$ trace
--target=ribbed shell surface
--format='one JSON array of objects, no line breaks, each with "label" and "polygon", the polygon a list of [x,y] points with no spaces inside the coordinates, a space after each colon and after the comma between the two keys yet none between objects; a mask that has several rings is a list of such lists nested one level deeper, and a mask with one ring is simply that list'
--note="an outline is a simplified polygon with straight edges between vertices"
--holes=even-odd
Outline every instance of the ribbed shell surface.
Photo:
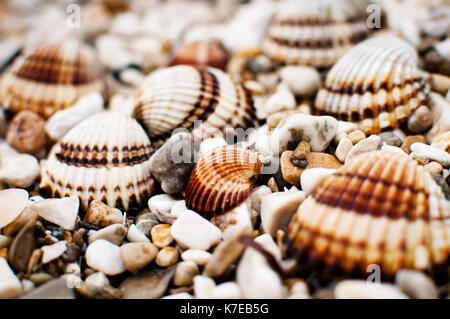
[{"label": "ribbed shell surface", "polygon": [[368,265],[375,264],[381,267],[381,272],[386,276],[392,276],[401,268],[408,268],[420,270],[431,270],[433,266],[448,263],[450,253],[450,204],[444,197],[440,188],[422,166],[405,156],[393,152],[377,151],[364,154],[344,165],[322,183],[300,206],[288,226],[288,241],[292,250],[301,259],[306,259],[326,266],[327,269],[339,270],[345,274],[366,274]]},{"label": "ribbed shell surface", "polygon": [[265,53],[279,62],[287,64],[302,64],[317,67],[327,67],[332,65],[347,51],[355,44],[365,39],[369,32],[364,19],[359,12],[349,1],[343,0],[296,0],[284,4],[277,13],[269,25],[266,36],[262,44],[262,48]]},{"label": "ribbed shell surface", "polygon": [[327,75],[323,88],[319,91],[315,101],[315,108],[317,113],[323,115],[330,115],[340,120],[357,122],[362,130],[367,134],[378,133],[389,128],[396,127],[410,116],[416,108],[425,105],[428,88],[417,66],[417,56],[413,47],[404,41],[396,37],[388,35],[375,37],[365,41],[354,47],[334,65]]},{"label": "ribbed shell surface", "polygon": [[189,178],[185,193],[187,207],[207,217],[228,211],[243,202],[250,195],[257,177],[260,173],[261,168],[261,164],[256,153],[240,147],[228,145],[214,148],[203,155],[195,166]]},{"label": "ribbed shell surface", "polygon": [[61,197],[75,195],[80,198],[82,208],[86,209],[91,201],[95,199],[100,200],[112,207],[124,209],[137,208],[146,203],[153,190],[153,180],[150,173],[149,161],[151,154],[150,140],[143,129],[134,119],[119,112],[109,112],[95,114],[71,129],[51,150],[47,162],[42,166],[40,188],[45,197]]},{"label": "ribbed shell surface", "polygon": [[[136,94],[134,113],[135,118],[144,126],[153,143],[158,144],[171,136],[173,129],[184,128],[193,131],[197,137],[204,133],[208,134],[223,130],[227,128],[250,127],[254,125],[255,113],[251,96],[245,91],[241,85],[235,82],[225,73],[217,69],[209,67],[198,67],[183,65],[179,65],[156,71],[146,78]],[[197,120],[202,121],[195,124]]]},{"label": "ribbed shell surface", "polygon": [[91,92],[103,90],[103,85],[94,71],[95,67],[92,56],[88,50],[75,41],[66,41],[58,43],[43,43],[16,59],[11,67],[3,76],[0,83],[0,103],[13,112],[18,112],[22,110],[30,110],[43,116],[48,117],[57,111],[71,106],[81,96]]}]

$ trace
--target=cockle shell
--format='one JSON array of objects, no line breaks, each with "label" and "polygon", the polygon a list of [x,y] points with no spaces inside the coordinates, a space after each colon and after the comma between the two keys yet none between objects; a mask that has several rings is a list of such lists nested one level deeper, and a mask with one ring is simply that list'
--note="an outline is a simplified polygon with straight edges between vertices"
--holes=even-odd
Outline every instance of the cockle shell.
[{"label": "cockle shell", "polygon": [[40,188],[45,197],[60,197],[74,195],[79,197],[83,210],[87,209],[89,203],[95,199],[99,200],[112,207],[123,209],[137,208],[144,205],[153,192],[154,181],[151,176],[149,163],[151,152],[150,141],[142,127],[132,118],[121,113],[109,111],[96,114],[83,121],[73,128],[51,149],[48,159],[42,168]]},{"label": "cockle shell", "polygon": [[227,145],[214,148],[203,155],[195,166],[189,178],[185,193],[187,207],[201,214],[206,217],[210,217],[216,214],[226,212],[240,204],[250,196],[252,189],[257,177],[260,173],[262,165],[258,158],[257,154],[241,147]]},{"label": "cockle shell", "polygon": [[104,86],[96,75],[92,54],[88,49],[76,42],[68,40],[63,42],[55,43],[43,43],[15,60],[10,69],[3,76],[0,81],[0,103],[6,108],[14,112],[22,110],[31,110],[47,118],[57,111],[71,106],[80,96],[96,91],[102,92]]},{"label": "cockle shell", "polygon": [[366,134],[375,134],[392,127],[396,127],[410,116],[416,109],[425,104],[428,91],[428,87],[417,66],[418,59],[413,47],[404,41],[394,36],[384,35],[367,40],[354,47],[337,62],[328,73],[323,87],[319,92],[315,101],[315,109],[317,114],[332,115],[339,120],[356,122]]},{"label": "cockle shell", "polygon": [[235,128],[240,127],[245,128],[254,126],[255,113],[251,96],[245,91],[241,85],[235,82],[225,73],[217,69],[209,67],[196,67],[184,65],[179,65],[156,71],[146,78],[137,93],[135,102],[134,115],[137,120],[142,123],[153,143],[157,144],[171,136],[172,132],[175,128],[182,128],[194,131],[194,136],[200,136],[204,134],[215,134],[227,128]]},{"label": "cockle shell", "polygon": [[302,64],[317,67],[327,67],[333,65],[337,60],[341,56],[355,44],[365,39],[369,32],[364,19],[356,7],[346,0],[297,0],[288,2],[282,6],[270,24],[265,38],[262,44],[263,51],[269,56],[280,62],[288,64]]},{"label": "cockle shell", "polygon": [[316,265],[323,265],[329,270],[339,270],[347,275],[366,274],[369,265],[375,264],[381,268],[381,273],[387,277],[394,275],[401,268],[408,268],[420,270],[432,270],[434,266],[445,264],[450,260],[450,203],[445,198],[441,189],[426,170],[407,157],[391,151],[375,151],[361,155],[343,166],[332,175],[326,178],[300,206],[289,224],[287,237],[291,249],[301,259],[308,259]]}]

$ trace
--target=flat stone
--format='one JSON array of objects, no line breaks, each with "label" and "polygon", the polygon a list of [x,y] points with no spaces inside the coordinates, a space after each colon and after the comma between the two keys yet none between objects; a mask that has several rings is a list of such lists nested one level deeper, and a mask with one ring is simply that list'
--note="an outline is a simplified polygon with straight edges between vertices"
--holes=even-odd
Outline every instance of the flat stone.
[{"label": "flat stone", "polygon": [[176,204],[182,202],[186,202],[183,200],[178,200],[175,196],[168,194],[160,194],[151,197],[148,202],[148,206],[150,210],[161,222],[169,224],[173,224],[179,215],[180,214],[172,214],[172,209]]},{"label": "flat stone", "polygon": [[150,242],[149,238],[145,235],[145,233],[138,229],[135,224],[132,224],[129,228],[127,234],[127,239],[131,242]]},{"label": "flat stone", "polygon": [[154,299],[161,298],[166,291],[175,273],[175,267],[169,267],[160,269],[158,268],[152,269],[130,277],[125,278],[119,287],[122,292],[123,299]]},{"label": "flat stone", "polygon": [[124,264],[126,269],[131,272],[137,271],[142,269],[155,259],[158,252],[158,250],[152,243],[146,242],[137,242],[135,243],[129,243],[125,244],[120,247],[120,253]]},{"label": "flat stone", "polygon": [[42,252],[42,264],[46,264],[52,261],[57,259],[65,252],[67,248],[66,241],[60,241],[60,242],[50,245],[43,246],[40,248]]},{"label": "flat stone", "polygon": [[0,169],[0,181],[12,187],[26,188],[32,185],[36,179],[40,174],[40,167],[37,158],[32,155],[23,153],[22,155],[18,153],[5,155],[0,153],[1,162]]},{"label": "flat stone", "polygon": [[5,259],[0,257],[0,299],[9,298],[15,298],[20,296],[22,292],[22,286],[20,280],[16,276],[10,267]]},{"label": "flat stone", "polygon": [[21,299],[75,299],[75,294],[73,289],[68,287],[67,280],[59,278],[49,281],[44,284],[33,290],[29,293],[23,296]]},{"label": "flat stone", "polygon": [[366,137],[366,135],[360,130],[355,130],[348,134],[347,138],[353,143],[351,144],[355,144],[365,139]]},{"label": "flat stone", "polygon": [[112,276],[120,274],[126,270],[125,266],[122,260],[119,246],[113,244],[103,239],[99,239],[88,246],[86,250],[85,256],[87,265],[95,270],[100,271],[108,275]]},{"label": "flat stone", "polygon": [[110,285],[110,283],[108,279],[104,273],[100,272],[97,272],[90,275],[85,279],[85,283],[99,288]]},{"label": "flat stone", "polygon": [[21,213],[24,209],[28,203],[28,198],[29,196],[27,191],[22,189],[6,189],[0,191],[0,229],[8,225],[16,219]]},{"label": "flat stone", "polygon": [[89,245],[96,241],[97,240],[103,239],[108,241],[116,245],[120,245],[123,241],[124,238],[127,233],[127,229],[121,224],[113,224],[97,231],[92,232],[91,231],[89,236],[88,237],[88,243]]},{"label": "flat stone", "polygon": [[348,138],[345,137],[340,140],[335,152],[335,155],[338,160],[342,162],[345,162],[345,159],[348,153],[351,149],[353,146],[353,145],[352,141]]},{"label": "flat stone", "polygon": [[36,245],[34,234],[35,226],[35,220],[30,220],[21,230],[14,239],[11,244],[8,253],[8,257],[10,265],[14,269],[16,273],[21,272],[25,272],[27,269],[28,261]]},{"label": "flat stone", "polygon": [[84,221],[90,224],[97,225],[102,227],[106,227],[113,224],[122,224],[124,219],[123,215],[119,209],[112,208],[102,202],[98,200],[93,200],[89,205],[85,216]]},{"label": "flat stone", "polygon": [[231,236],[242,228],[252,227],[251,214],[248,202],[244,201],[239,205],[228,211],[224,213],[213,216],[210,221],[220,229],[222,233],[222,238],[225,239]]},{"label": "flat stone", "polygon": [[18,217],[13,220],[13,221],[3,228],[3,234],[7,235],[8,236],[13,236],[17,235],[20,230],[27,224],[29,220],[36,220],[38,216],[38,214],[35,210],[28,208],[30,207],[25,207],[19,215]]},{"label": "flat stone", "polygon": [[406,153],[406,154],[410,154],[411,150],[410,151],[410,146],[415,143],[426,143],[425,137],[422,135],[415,135],[411,136],[407,136],[401,146],[402,151]]},{"label": "flat stone", "polygon": [[379,135],[381,139],[381,143],[384,143],[388,145],[397,147],[401,147],[402,143],[403,143],[401,138],[396,134],[394,132],[386,131],[388,132],[383,132],[379,134]]},{"label": "flat stone", "polygon": [[30,206],[30,208],[35,209],[38,213],[40,217],[69,231],[74,230],[76,222],[78,216],[79,204],[79,198],[76,196],[72,196],[68,197],[51,199],[47,199],[37,202]]},{"label": "flat stone", "polygon": [[369,152],[377,150],[381,142],[381,138],[376,135],[372,135],[367,138],[362,140],[354,145],[350,151],[348,153],[346,157],[345,162],[346,163],[350,161],[358,156],[363,154]]}]

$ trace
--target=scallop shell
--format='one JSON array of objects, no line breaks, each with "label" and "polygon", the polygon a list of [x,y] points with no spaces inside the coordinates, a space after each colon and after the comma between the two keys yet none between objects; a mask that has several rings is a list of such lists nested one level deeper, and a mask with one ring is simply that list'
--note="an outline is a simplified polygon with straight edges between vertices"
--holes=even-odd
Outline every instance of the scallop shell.
[{"label": "scallop shell", "polygon": [[263,52],[281,63],[310,65],[316,67],[327,67],[332,65],[347,51],[357,43],[365,39],[369,32],[364,19],[360,14],[359,10],[346,0],[302,0],[300,1],[291,1],[282,6],[271,22],[262,44]]},{"label": "scallop shell", "polygon": [[195,166],[189,178],[185,193],[187,207],[201,214],[206,217],[210,217],[216,214],[228,211],[243,202],[250,195],[257,177],[260,173],[262,165],[256,153],[237,146],[226,145],[214,148],[203,155]]},{"label": "scallop shell", "polygon": [[126,210],[142,206],[152,194],[154,182],[150,172],[150,162],[151,150],[150,141],[142,127],[132,118],[121,113],[109,111],[96,114],[83,121],[69,131],[51,150],[47,161],[42,167],[40,188],[45,197],[60,197],[74,195],[79,197],[83,210],[87,209],[90,202],[96,199],[101,201],[110,206]]},{"label": "scallop shell", "polygon": [[157,144],[167,139],[175,128],[182,128],[194,131],[194,136],[199,137],[203,134],[215,134],[228,128],[234,128],[241,127],[245,128],[254,126],[255,114],[252,98],[241,86],[235,82],[225,73],[217,69],[209,67],[196,67],[184,65],[179,65],[157,71],[148,76],[138,91],[136,96],[134,112],[133,113],[137,120],[142,123],[153,142]]},{"label": "scallop shell", "polygon": [[9,70],[4,75],[0,81],[0,103],[13,112],[24,110],[31,110],[47,118],[57,111],[71,106],[80,96],[96,91],[102,92],[103,85],[96,75],[92,53],[75,41],[65,41],[57,43],[43,43],[16,59]]},{"label": "scallop shell", "polygon": [[339,270],[347,275],[367,274],[368,266],[374,264],[381,267],[381,273],[387,277],[392,277],[401,267],[419,270],[428,270],[450,261],[450,204],[445,198],[441,189],[423,167],[403,155],[388,151],[376,151],[361,155],[343,166],[321,183],[315,190],[300,206],[289,224],[287,237],[291,250],[297,254],[300,260],[307,259],[316,265],[322,265],[329,270]]},{"label": "scallop shell", "polygon": [[384,35],[367,40],[354,47],[334,65],[327,75],[323,88],[319,91],[315,101],[315,112],[322,115],[331,115],[340,120],[357,122],[361,130],[368,134],[375,134],[392,127],[396,127],[410,116],[416,109],[425,104],[428,91],[428,87],[417,66],[418,59],[413,47],[404,41],[394,36]]}]

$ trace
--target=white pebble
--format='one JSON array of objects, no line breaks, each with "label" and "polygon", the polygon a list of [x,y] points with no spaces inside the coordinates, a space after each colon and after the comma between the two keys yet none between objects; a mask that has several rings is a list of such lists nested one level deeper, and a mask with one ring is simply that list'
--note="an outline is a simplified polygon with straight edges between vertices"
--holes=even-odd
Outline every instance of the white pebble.
[{"label": "white pebble", "polygon": [[163,299],[194,299],[194,296],[186,292],[180,292],[182,293],[178,293],[170,295],[168,295],[161,298]]},{"label": "white pebble", "polygon": [[389,151],[397,153],[408,157],[408,153],[407,155],[401,148],[390,145],[389,145],[384,142],[382,148],[381,146],[381,151]]},{"label": "white pebble", "polygon": [[423,143],[413,143],[410,147],[411,152],[411,156],[424,160],[428,161],[432,160],[433,161],[437,161],[445,167],[450,167],[450,154],[443,150]]},{"label": "white pebble", "polygon": [[372,135],[360,141],[351,148],[346,157],[345,162],[346,163],[350,161],[358,156],[363,154],[369,152],[377,150],[378,147],[381,142],[381,138],[376,135]]},{"label": "white pebble", "polygon": [[321,84],[320,74],[318,72],[315,68],[304,66],[287,66],[280,69],[279,73],[282,81],[286,83],[291,91],[296,95],[301,96],[310,96],[315,94],[318,90]]},{"label": "white pebble", "polygon": [[397,287],[391,284],[385,284],[368,282],[364,280],[343,280],[337,284],[334,290],[334,293],[337,299],[404,299],[408,297],[400,291]]},{"label": "white pebble", "polygon": [[127,239],[131,242],[150,242],[149,238],[145,235],[145,233],[138,229],[135,224],[132,224],[128,230],[127,235]]},{"label": "white pebble", "polygon": [[40,217],[52,223],[62,227],[66,230],[70,231],[74,229],[78,215],[79,203],[79,198],[76,196],[72,196],[68,197],[53,199],[47,199],[37,202],[30,206],[31,209],[35,209]]},{"label": "white pebble", "polygon": [[110,284],[108,279],[104,273],[102,272],[97,272],[95,273],[90,275],[85,279],[85,283],[92,285],[99,288],[107,286]]},{"label": "white pebble", "polygon": [[193,285],[195,297],[198,299],[209,299],[213,298],[213,291],[216,285],[215,284],[214,280],[210,278],[205,276],[198,275],[193,278],[194,285]]},{"label": "white pebble", "polygon": [[0,257],[0,298],[14,298],[19,297],[22,291],[22,287],[21,283],[14,273],[11,269],[7,262],[4,258]]},{"label": "white pebble", "polygon": [[100,271],[108,275],[112,276],[117,275],[124,272],[126,269],[122,260],[120,252],[120,247],[111,243],[108,241],[101,239],[89,245],[87,249],[85,254],[86,260],[87,265],[95,270]]},{"label": "white pebble", "polygon": [[0,191],[0,229],[6,226],[15,220],[21,213],[28,203],[28,191],[21,189],[6,189]]},{"label": "white pebble", "polygon": [[49,261],[55,260],[61,256],[66,250],[67,248],[66,241],[61,241],[52,245],[48,245],[44,246],[41,247],[42,255],[42,260],[41,258],[42,264],[44,264],[51,262]]},{"label": "white pebble", "polygon": [[202,266],[206,264],[211,258],[211,253],[208,252],[204,250],[196,249],[190,249],[185,251],[181,254],[181,258],[186,261],[192,261],[196,263],[197,265]]},{"label": "white pebble", "polygon": [[0,152],[0,181],[7,184],[11,186],[25,188],[31,186],[40,173],[40,167],[38,161],[34,156],[27,154],[22,154],[18,153],[14,155],[10,155],[4,156],[4,154]]},{"label": "white pebble", "polygon": [[241,290],[239,286],[236,282],[226,282],[218,285],[214,288],[212,293],[214,298],[217,299],[240,299],[242,298],[242,294]]},{"label": "white pebble", "polygon": [[341,139],[340,140],[335,152],[335,155],[338,160],[342,162],[345,162],[345,159],[348,153],[353,146],[351,140],[345,137]]},{"label": "white pebble", "polygon": [[311,168],[309,169],[305,169],[302,174],[300,178],[301,187],[306,196],[310,195],[318,185],[319,185],[323,182],[325,178],[333,174],[337,169],[317,168]]}]

